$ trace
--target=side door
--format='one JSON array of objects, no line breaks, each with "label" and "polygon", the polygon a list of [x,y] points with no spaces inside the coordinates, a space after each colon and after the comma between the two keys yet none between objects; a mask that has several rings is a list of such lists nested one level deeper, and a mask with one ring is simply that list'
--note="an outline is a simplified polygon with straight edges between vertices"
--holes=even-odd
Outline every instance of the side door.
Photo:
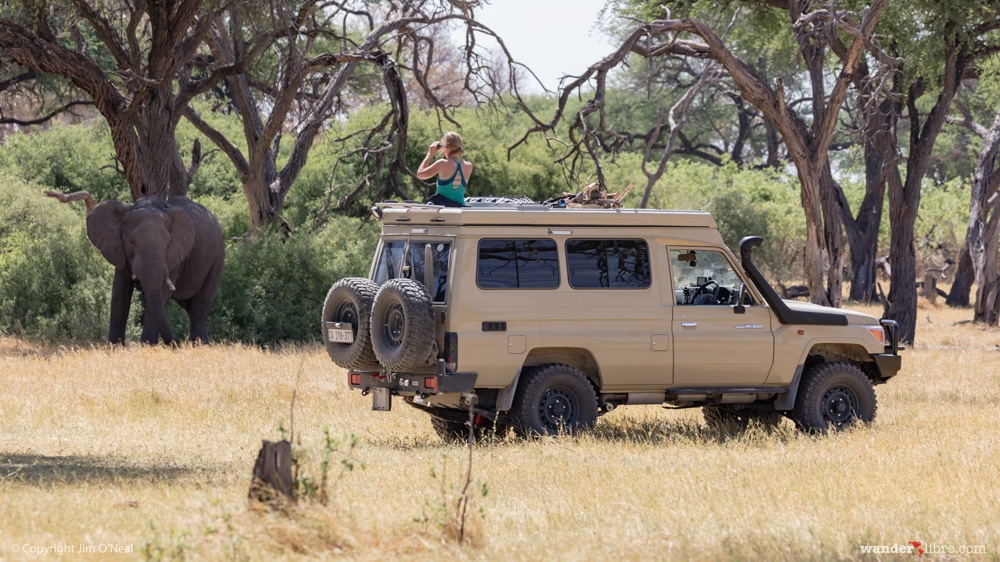
[{"label": "side door", "polygon": [[672,331],[674,346],[674,387],[754,387],[763,385],[773,362],[774,347],[770,312],[765,304],[755,301],[747,291],[742,309],[736,306],[744,281],[726,254],[716,249],[696,247],[692,248],[667,247],[676,303],[673,310]]}]

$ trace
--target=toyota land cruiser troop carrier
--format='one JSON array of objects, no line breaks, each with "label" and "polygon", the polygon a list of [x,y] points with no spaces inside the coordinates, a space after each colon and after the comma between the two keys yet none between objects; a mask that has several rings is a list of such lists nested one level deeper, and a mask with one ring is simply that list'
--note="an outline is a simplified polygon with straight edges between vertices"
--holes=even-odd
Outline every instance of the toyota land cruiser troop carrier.
[{"label": "toyota land cruiser troop carrier", "polygon": [[368,278],[345,278],[334,283],[326,298],[322,315],[323,343],[334,362],[346,370],[349,387],[373,395],[374,410],[390,410],[395,397],[430,414],[434,428],[445,440],[465,436],[470,418],[477,433],[513,427],[521,436],[591,428],[598,416],[620,405],[658,404],[670,407],[702,407],[708,425],[744,427],[752,420],[774,425],[785,415],[806,431],[834,430],[874,419],[877,407],[874,387],[896,375],[900,368],[895,322],[852,311],[781,299],[754,265],[751,252],[763,239],[749,236],[741,242],[739,260],[725,246],[713,218],[708,212],[625,209],[559,209],[541,205],[451,208],[414,204],[382,204],[377,208],[383,230]]}]

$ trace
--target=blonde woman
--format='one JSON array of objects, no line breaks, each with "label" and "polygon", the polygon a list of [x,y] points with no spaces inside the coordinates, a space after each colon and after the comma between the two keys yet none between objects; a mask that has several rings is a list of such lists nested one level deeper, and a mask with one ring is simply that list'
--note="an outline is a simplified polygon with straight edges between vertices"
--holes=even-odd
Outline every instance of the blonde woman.
[{"label": "blonde woman", "polygon": [[[454,207],[464,206],[465,191],[472,171],[472,163],[461,159],[464,154],[462,138],[457,132],[447,132],[440,141],[431,144],[416,174],[419,179],[429,179],[437,176],[436,191],[427,203],[438,205]],[[443,158],[431,163],[430,162],[439,151],[443,153]]]}]

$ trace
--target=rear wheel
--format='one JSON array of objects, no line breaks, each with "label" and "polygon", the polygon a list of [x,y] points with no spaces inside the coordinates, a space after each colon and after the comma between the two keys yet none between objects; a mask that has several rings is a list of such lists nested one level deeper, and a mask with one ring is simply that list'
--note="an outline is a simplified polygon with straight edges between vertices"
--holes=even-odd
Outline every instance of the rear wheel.
[{"label": "rear wheel", "polygon": [[598,411],[596,393],[588,378],[579,370],[571,366],[560,364],[549,364],[537,367],[525,374],[529,375],[522,380],[515,395],[513,415],[516,422],[515,429],[520,436],[541,435],[552,435],[564,432],[572,433],[592,428],[596,420]]},{"label": "rear wheel", "polygon": [[[327,351],[334,363],[346,369],[367,371],[378,370],[380,366],[372,348],[370,322],[373,304],[379,286],[367,278],[345,278],[336,282],[331,288],[324,303],[322,318],[323,326],[323,340]],[[326,323],[336,322],[351,329],[351,342],[331,341],[330,332]]]},{"label": "rear wheel", "polygon": [[877,401],[873,386],[867,376],[857,366],[844,362],[829,362],[814,366],[807,372],[800,386],[795,406],[790,416],[803,431],[814,432],[839,431],[855,425],[859,422],[868,423],[875,419],[877,408]]},{"label": "rear wheel", "polygon": [[404,278],[396,278],[388,281],[378,290],[372,309],[372,344],[375,355],[381,364],[392,371],[408,371],[417,370],[432,364],[437,355],[433,309],[429,292],[423,284]]}]

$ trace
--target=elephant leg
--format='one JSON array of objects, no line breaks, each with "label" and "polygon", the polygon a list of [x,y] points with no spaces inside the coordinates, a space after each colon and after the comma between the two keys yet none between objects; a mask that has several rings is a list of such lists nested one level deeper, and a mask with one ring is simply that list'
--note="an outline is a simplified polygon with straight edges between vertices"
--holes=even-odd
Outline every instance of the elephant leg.
[{"label": "elephant leg", "polygon": [[190,331],[190,341],[195,342],[199,342],[205,344],[209,343],[207,328],[208,307],[193,306],[189,311]]},{"label": "elephant leg", "polygon": [[124,268],[116,268],[112,288],[111,306],[108,341],[112,343],[124,343],[127,323],[131,302],[134,290],[134,283],[131,277],[131,270],[128,266]]},{"label": "elephant leg", "polygon": [[187,313],[189,321],[189,341],[207,344],[206,323],[203,321],[199,322],[199,307],[195,298],[192,298],[181,301],[177,301],[183,310]]},{"label": "elephant leg", "polygon": [[203,289],[200,293],[189,299],[185,308],[188,313],[190,324],[190,340],[208,344],[209,342],[207,326],[207,321],[210,310],[213,304],[221,276],[221,264],[213,268],[203,285]]}]

